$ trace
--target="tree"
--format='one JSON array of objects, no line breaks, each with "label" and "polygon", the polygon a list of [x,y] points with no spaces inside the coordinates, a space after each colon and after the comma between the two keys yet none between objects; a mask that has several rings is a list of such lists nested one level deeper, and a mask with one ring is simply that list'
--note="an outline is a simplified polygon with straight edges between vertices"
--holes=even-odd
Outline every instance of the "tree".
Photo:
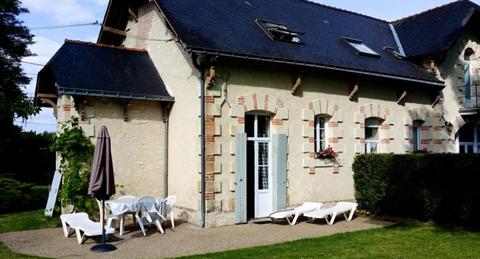
[{"label": "tree", "polygon": [[0,132],[2,132],[2,140],[8,132],[14,134],[20,130],[13,124],[15,117],[27,119],[29,115],[37,114],[38,110],[33,103],[22,90],[30,81],[21,68],[21,59],[32,55],[27,46],[33,43],[33,36],[27,27],[20,21],[16,18],[19,14],[28,12],[26,8],[21,8],[19,0],[2,0],[0,3]]}]

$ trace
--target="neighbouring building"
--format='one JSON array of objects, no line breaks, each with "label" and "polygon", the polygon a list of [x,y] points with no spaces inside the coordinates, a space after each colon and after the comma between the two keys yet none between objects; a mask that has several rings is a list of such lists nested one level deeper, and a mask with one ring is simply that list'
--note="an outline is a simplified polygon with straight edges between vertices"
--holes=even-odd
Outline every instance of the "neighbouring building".
[{"label": "neighbouring building", "polygon": [[78,117],[86,135],[93,138],[101,125],[109,127],[117,183],[123,185],[119,192],[137,195],[176,195],[178,216],[193,223],[211,226],[241,223],[253,218],[266,216],[273,211],[308,201],[330,202],[355,199],[351,165],[356,155],[363,153],[462,152],[480,152],[479,101],[479,29],[480,7],[469,1],[458,1],[396,21],[390,22],[304,0],[232,0],[226,1],[168,0],[146,1],[111,0],[96,44],[67,40],[38,75],[36,99],[39,106],[53,107],[59,126],[73,116]]}]

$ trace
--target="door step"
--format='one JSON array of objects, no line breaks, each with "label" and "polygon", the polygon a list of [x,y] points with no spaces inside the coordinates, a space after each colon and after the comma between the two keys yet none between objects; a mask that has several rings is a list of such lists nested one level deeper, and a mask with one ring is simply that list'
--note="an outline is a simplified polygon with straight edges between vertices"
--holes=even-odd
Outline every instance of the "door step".
[{"label": "door step", "polygon": [[259,224],[265,224],[272,223],[272,222],[271,218],[267,217],[260,217],[262,218],[258,218],[252,219],[248,222],[250,223]]}]

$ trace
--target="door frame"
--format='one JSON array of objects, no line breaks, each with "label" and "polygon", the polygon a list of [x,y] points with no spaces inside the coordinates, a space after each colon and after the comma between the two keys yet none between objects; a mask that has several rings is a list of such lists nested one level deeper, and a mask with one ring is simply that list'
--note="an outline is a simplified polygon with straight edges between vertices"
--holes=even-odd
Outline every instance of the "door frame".
[{"label": "door frame", "polygon": [[[254,116],[254,125],[253,129],[254,135],[253,137],[247,137],[247,146],[249,141],[252,141],[254,145],[254,203],[255,201],[254,208],[254,218],[265,216],[266,215],[259,215],[259,203],[258,201],[261,194],[269,195],[267,204],[270,204],[272,210],[273,197],[272,160],[272,145],[271,122],[271,115],[269,114],[263,113],[251,113],[247,115]],[[268,143],[268,190],[259,190],[259,184],[258,171],[259,170],[258,159],[259,143]],[[264,116],[269,117],[268,137],[258,137],[258,116]],[[249,181],[248,177],[246,181]]]}]

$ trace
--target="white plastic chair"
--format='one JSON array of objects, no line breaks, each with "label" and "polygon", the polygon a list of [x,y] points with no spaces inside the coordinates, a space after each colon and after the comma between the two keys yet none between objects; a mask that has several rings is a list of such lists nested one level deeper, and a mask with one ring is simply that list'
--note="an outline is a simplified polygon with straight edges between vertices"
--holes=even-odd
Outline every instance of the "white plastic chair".
[{"label": "white plastic chair", "polygon": [[[326,220],[327,224],[332,225],[335,221],[336,216],[339,214],[343,214],[346,221],[351,221],[358,204],[353,202],[338,202],[336,205],[330,208],[320,208],[320,209],[305,213],[304,216],[307,217],[311,218],[313,220],[323,218]],[[349,215],[347,216],[348,211]]]},{"label": "white plastic chair", "polygon": [[165,205],[165,210],[164,215],[169,217],[171,222],[172,229],[175,227],[174,222],[174,212],[173,212],[175,201],[176,203],[176,196],[174,195],[169,195],[165,200],[166,204]]},{"label": "white plastic chair", "polygon": [[[90,220],[87,213],[82,212],[80,213],[64,214],[60,215],[60,217],[65,238],[69,236],[72,229],[75,230],[77,240],[78,244],[82,244],[84,240],[87,236],[97,236],[102,235],[102,226],[100,222],[94,222]],[[113,228],[106,227],[105,232],[107,234],[111,234],[115,232]]]},{"label": "white plastic chair", "polygon": [[[122,235],[124,234],[124,226],[125,216],[128,214],[132,214],[132,216],[133,216],[135,212],[127,212],[117,215],[113,214],[111,210],[106,205],[105,209],[109,211],[105,218],[105,216],[103,216],[102,206],[101,201],[97,200],[96,199],[100,212],[100,217],[103,217],[107,222],[107,227],[113,227],[114,220],[120,220],[119,230],[119,234]],[[116,200],[129,199],[136,198],[135,196],[129,195],[125,195],[120,197]]]},{"label": "white plastic chair", "polygon": [[162,213],[164,211],[160,211],[164,205],[164,201],[159,202],[154,197],[146,196],[139,199],[137,212],[135,213],[135,217],[139,225],[144,236],[146,236],[145,227],[144,225],[154,223],[159,231],[164,235],[164,231],[161,224],[165,219]]},{"label": "white plastic chair", "polygon": [[[268,216],[274,220],[286,219],[289,224],[291,225],[295,225],[297,221],[299,216],[303,215],[304,213],[320,209],[323,204],[322,203],[312,202],[305,202],[300,206],[295,208],[277,211],[270,214],[271,215]],[[293,215],[293,219],[291,221],[290,219]]]}]

